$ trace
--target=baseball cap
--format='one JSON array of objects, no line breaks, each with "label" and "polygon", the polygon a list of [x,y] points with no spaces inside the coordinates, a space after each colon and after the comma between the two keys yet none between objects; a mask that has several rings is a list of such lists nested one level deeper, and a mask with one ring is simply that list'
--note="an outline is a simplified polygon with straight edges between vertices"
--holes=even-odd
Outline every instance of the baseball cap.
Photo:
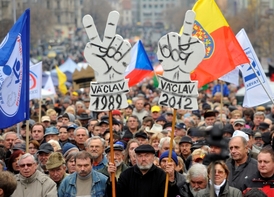
[{"label": "baseball cap", "polygon": [[161,110],[162,109],[158,106],[156,105],[152,107],[151,110],[152,114],[154,112],[160,112]]},{"label": "baseball cap", "polygon": [[234,127],[236,124],[239,124],[244,126],[245,124],[245,120],[243,119],[236,119],[233,124]]},{"label": "baseball cap", "polygon": [[50,153],[55,151],[54,150],[51,144],[47,143],[42,143],[44,144],[41,144],[38,151],[37,152],[38,154],[42,152],[46,153]]},{"label": "baseball cap", "polygon": [[50,122],[50,117],[48,116],[42,116],[41,121],[41,122],[45,122],[46,121]]}]

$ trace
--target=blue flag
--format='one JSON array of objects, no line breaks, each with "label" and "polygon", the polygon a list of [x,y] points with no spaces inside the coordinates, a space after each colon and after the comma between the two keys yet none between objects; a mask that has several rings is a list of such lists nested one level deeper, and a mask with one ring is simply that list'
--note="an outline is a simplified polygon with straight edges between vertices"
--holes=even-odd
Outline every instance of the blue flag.
[{"label": "blue flag", "polygon": [[16,22],[4,39],[0,45],[0,121],[1,119],[0,129],[9,127],[22,121],[29,119],[29,67],[30,37],[30,11],[28,8],[21,16]]}]

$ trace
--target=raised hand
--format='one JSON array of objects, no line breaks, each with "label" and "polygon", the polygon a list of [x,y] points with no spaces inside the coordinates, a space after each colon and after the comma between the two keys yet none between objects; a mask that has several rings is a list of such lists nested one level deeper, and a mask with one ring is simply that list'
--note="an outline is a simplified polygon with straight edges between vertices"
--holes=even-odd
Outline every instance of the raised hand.
[{"label": "raised hand", "polygon": [[195,12],[191,10],[186,12],[184,23],[184,27],[182,35],[174,32],[170,32],[161,38],[158,43],[158,49],[157,54],[158,58],[161,62],[162,66],[164,70],[163,75],[164,78],[169,79],[173,81],[190,81],[190,72],[194,70],[202,60],[205,55],[205,48],[203,43],[197,38],[192,36],[193,27],[195,19]]},{"label": "raised hand", "polygon": [[109,13],[109,14],[104,34],[103,41],[101,41],[92,17],[89,15],[83,16],[83,24],[90,41],[86,45],[84,51],[84,55],[87,61],[94,70],[96,79],[97,82],[101,82],[118,81],[124,79],[124,73],[126,68],[130,62],[130,52],[131,46],[129,42],[125,40],[119,35],[116,34],[116,29],[118,22],[119,18],[119,14],[116,10]]}]

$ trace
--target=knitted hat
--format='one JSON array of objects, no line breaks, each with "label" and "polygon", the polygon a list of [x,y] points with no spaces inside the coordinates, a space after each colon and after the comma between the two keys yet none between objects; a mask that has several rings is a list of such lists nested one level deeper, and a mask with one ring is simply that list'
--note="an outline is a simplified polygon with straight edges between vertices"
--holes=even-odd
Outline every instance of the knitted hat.
[{"label": "knitted hat", "polygon": [[62,149],[62,153],[65,158],[71,150],[79,150],[74,144],[70,143],[65,143]]},{"label": "knitted hat", "polygon": [[63,164],[65,164],[65,160],[60,152],[53,152],[49,157],[49,158],[46,164],[46,168],[49,170],[56,168],[62,165]]},{"label": "knitted hat", "polygon": [[[161,162],[163,158],[168,158],[169,154],[169,151],[166,151],[162,153],[159,159],[159,162]],[[172,154],[171,157],[176,164],[177,165],[178,165],[178,161],[176,153],[173,151],[172,150]]]}]

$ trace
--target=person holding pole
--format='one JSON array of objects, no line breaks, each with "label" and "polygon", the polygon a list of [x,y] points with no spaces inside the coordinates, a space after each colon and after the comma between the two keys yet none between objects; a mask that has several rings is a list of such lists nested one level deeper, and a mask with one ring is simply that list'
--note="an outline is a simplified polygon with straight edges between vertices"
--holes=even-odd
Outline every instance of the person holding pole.
[{"label": "person holding pole", "polygon": [[[126,197],[128,196],[133,197],[164,197],[165,183],[166,175],[164,171],[153,164],[155,152],[154,148],[150,145],[146,144],[145,145],[141,145],[135,149],[136,158],[137,164],[121,173],[119,178],[116,184],[116,197]],[[173,197],[177,195],[178,190],[174,176],[170,176],[168,187],[168,196]],[[109,162],[108,169],[109,174],[115,173],[117,168],[113,162]],[[174,168],[174,162],[168,162],[166,167],[166,171],[171,173]],[[111,189],[111,185],[109,180],[106,191],[108,197],[112,196],[110,193]]]}]

